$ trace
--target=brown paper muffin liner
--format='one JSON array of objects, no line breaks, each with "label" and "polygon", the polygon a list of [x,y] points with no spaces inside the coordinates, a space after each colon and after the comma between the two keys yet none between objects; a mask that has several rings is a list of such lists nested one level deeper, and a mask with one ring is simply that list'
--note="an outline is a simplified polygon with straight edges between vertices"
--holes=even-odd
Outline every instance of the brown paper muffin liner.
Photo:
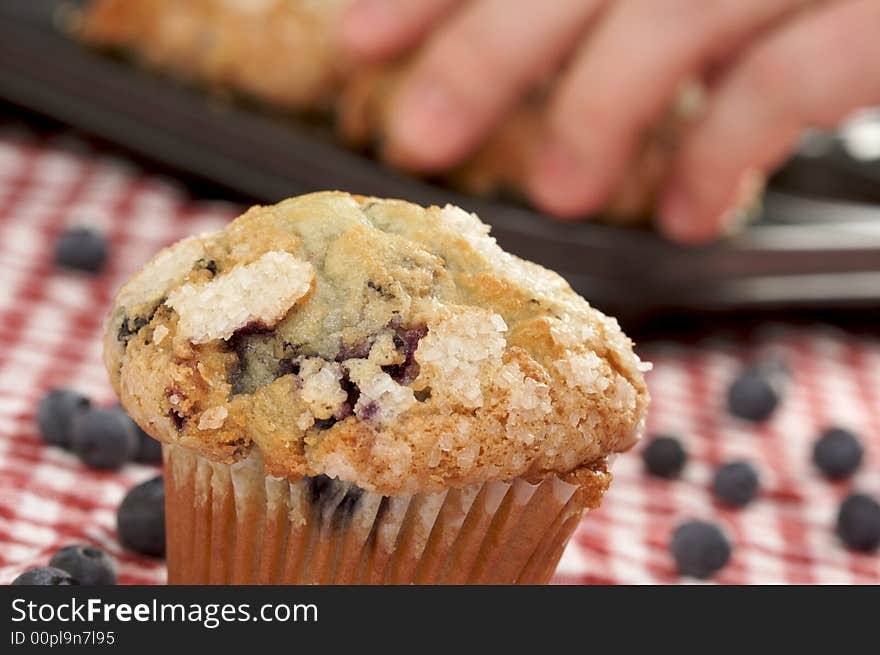
[{"label": "brown paper muffin liner", "polygon": [[443,492],[391,497],[365,491],[353,485],[323,476],[292,481],[266,476],[256,457],[231,465],[213,462],[181,447],[164,445],[168,584],[540,584],[548,583],[567,543],[587,506],[596,504],[596,489],[552,476],[534,485],[520,478],[509,482],[497,481]]}]

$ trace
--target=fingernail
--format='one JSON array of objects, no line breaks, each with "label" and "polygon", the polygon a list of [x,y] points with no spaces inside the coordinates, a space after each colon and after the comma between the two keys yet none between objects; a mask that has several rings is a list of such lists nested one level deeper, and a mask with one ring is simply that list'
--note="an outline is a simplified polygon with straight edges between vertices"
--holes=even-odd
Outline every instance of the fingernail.
[{"label": "fingernail", "polygon": [[414,86],[405,90],[397,101],[389,136],[391,150],[409,160],[417,167],[446,166],[455,157],[467,135],[466,118],[462,107],[443,85],[429,82],[417,82]]},{"label": "fingernail", "polygon": [[559,140],[553,140],[541,146],[535,159],[529,185],[533,199],[545,210],[563,218],[571,218],[583,216],[596,209],[599,200],[599,187],[594,168],[578,156],[568,144]]}]

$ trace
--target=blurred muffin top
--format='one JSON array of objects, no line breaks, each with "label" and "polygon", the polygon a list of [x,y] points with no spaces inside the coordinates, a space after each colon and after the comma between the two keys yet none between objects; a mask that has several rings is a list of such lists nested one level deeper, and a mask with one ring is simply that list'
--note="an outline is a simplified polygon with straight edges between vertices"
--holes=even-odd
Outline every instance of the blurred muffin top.
[{"label": "blurred muffin top", "polygon": [[124,407],[150,435],[230,464],[258,450],[269,474],[290,479],[324,474],[388,495],[433,491],[522,475],[530,480],[602,467],[606,455],[631,448],[641,431],[648,398],[642,374],[645,369],[615,321],[594,309],[555,273],[502,251],[478,217],[453,206],[424,208],[410,203],[329,192],[306,195],[266,207],[254,207],[220,232],[186,239],[162,251],[120,290],[110,315],[105,338],[105,363]]}]

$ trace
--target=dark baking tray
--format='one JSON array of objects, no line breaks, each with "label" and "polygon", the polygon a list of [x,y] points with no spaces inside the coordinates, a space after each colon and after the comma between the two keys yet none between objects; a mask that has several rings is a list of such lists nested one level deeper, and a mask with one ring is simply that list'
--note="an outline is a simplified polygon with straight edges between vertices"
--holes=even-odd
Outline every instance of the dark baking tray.
[{"label": "dark baking tray", "polygon": [[666,242],[650,231],[595,224],[561,224],[520,206],[462,196],[443,188],[396,173],[363,156],[341,148],[310,125],[230,103],[220,103],[198,90],[178,85],[82,47],[56,29],[53,20],[59,0],[1,0],[0,5],[0,99],[50,117],[117,144],[145,158],[212,182],[264,203],[315,189],[343,189],[359,193],[402,198],[425,204],[452,202],[477,213],[493,226],[493,233],[504,248],[557,270],[598,307],[633,317],[668,310],[710,311],[877,306],[880,302],[880,204],[814,199],[792,191],[769,190],[761,219],[739,234],[702,248],[682,248]]}]

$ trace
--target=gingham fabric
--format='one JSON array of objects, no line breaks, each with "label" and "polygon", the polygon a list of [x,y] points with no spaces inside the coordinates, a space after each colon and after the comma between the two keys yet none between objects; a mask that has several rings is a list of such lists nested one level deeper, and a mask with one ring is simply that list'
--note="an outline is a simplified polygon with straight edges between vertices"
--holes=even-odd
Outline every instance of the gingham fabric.
[{"label": "gingham fabric", "polygon": [[[714,580],[723,583],[880,583],[880,556],[848,553],[833,534],[837,503],[852,488],[880,495],[880,341],[820,328],[797,329],[781,326],[748,338],[712,340],[693,344],[645,344],[639,352],[656,364],[649,378],[653,401],[648,430],[680,434],[691,456],[681,481],[652,480],[643,473],[638,452],[621,455],[614,463],[615,481],[601,509],[587,515],[563,557],[555,580],[561,583],[679,583],[667,546],[672,529],[682,520],[698,517],[721,522],[734,544],[733,560]],[[100,404],[114,402],[101,361],[101,325],[115,289],[159,248],[189,234],[218,229],[239,211],[234,205],[193,202],[183,191],[71,135],[37,133],[17,124],[0,125],[0,583],[8,582],[27,567],[46,564],[55,549],[74,542],[91,542],[118,558],[121,583],[163,583],[164,563],[124,551],[115,535],[115,510],[128,487],[158,474],[154,468],[131,463],[115,474],[87,470],[71,453],[41,444],[35,424],[35,406],[46,389],[60,385],[79,389]],[[722,409],[726,388],[743,363],[769,349],[785,358],[794,373],[783,405],[768,424],[756,428],[730,419]],[[851,427],[866,439],[868,459],[853,481],[826,483],[813,469],[808,455],[818,430],[833,423]],[[61,230],[74,223],[94,226],[110,239],[111,255],[106,272],[98,277],[61,271],[52,265],[52,243]],[[724,509],[713,502],[707,488],[715,466],[734,457],[748,459],[761,470],[761,498],[743,510]]]}]

